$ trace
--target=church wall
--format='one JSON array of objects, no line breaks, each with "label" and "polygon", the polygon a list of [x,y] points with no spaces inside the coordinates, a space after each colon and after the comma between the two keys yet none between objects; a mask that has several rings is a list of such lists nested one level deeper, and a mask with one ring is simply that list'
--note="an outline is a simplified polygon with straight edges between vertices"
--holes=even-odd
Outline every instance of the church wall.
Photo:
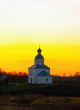
[{"label": "church wall", "polygon": [[30,69],[32,68],[28,69],[28,83],[30,83],[35,84],[33,83],[44,84],[51,83],[52,81],[51,82],[51,77],[48,77],[48,79],[47,77],[48,81],[46,81],[46,77],[40,76],[36,76],[37,74],[44,70],[50,74],[50,69]]},{"label": "church wall", "polygon": [[28,78],[28,83],[37,84],[52,84],[52,77],[48,77],[44,76],[46,77],[38,76],[36,77],[32,76]]},{"label": "church wall", "polygon": [[40,76],[36,78],[36,83],[39,84],[52,84],[52,77],[44,77]]}]

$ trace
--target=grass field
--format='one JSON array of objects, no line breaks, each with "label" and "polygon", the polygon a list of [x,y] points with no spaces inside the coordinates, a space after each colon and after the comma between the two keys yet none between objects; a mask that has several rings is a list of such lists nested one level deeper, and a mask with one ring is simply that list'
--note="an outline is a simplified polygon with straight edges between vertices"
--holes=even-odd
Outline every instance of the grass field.
[{"label": "grass field", "polygon": [[76,110],[74,109],[80,110],[80,97],[65,97],[49,96],[40,95],[32,94],[26,94],[24,95],[15,95],[17,96],[13,95],[1,95],[0,98],[0,110]]},{"label": "grass field", "polygon": [[80,110],[80,88],[77,84],[77,86],[75,85],[69,84],[71,85],[61,85],[57,84],[51,85],[29,85],[26,83],[14,83],[16,84],[8,83],[10,84],[6,84],[0,85],[0,110],[73,110],[77,109],[75,110]]}]

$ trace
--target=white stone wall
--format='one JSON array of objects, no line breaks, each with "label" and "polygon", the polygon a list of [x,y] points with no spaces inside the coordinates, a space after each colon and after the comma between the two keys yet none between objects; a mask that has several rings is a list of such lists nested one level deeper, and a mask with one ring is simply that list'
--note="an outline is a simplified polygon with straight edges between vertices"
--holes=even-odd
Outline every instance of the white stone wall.
[{"label": "white stone wall", "polygon": [[[28,83],[32,83],[33,84],[38,82],[39,83],[46,83],[45,77],[40,77],[36,78],[36,75],[42,71],[44,70],[45,71],[49,73],[50,75],[50,69],[34,69],[30,68],[29,70],[28,68]],[[49,77],[49,81],[50,83],[50,79]],[[39,80],[39,78],[40,78],[40,79]],[[36,82],[36,80],[37,80],[37,81]]]},{"label": "white stone wall", "polygon": [[[45,71],[49,73],[50,75],[50,69],[37,69],[29,68],[28,71],[28,83],[35,84],[52,84],[52,77],[48,76],[50,77],[46,76],[48,77],[40,76],[35,76],[38,74],[42,71],[44,70]],[[47,80],[46,81],[46,79],[47,79]]]},{"label": "white stone wall", "polygon": [[37,84],[52,84],[52,77],[48,77],[36,76],[30,76],[32,77],[28,77],[28,83]]},{"label": "white stone wall", "polygon": [[38,76],[37,78],[36,76],[36,83],[39,84],[52,84],[52,77],[42,77]]}]

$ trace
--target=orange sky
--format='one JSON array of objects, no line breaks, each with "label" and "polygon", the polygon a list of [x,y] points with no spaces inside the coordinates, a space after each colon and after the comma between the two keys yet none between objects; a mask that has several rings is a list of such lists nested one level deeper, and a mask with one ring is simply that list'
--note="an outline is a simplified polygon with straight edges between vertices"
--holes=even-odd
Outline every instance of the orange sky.
[{"label": "orange sky", "polygon": [[[80,45],[73,45],[67,44],[69,45],[61,44],[51,44],[53,45],[47,44],[43,44],[41,45],[42,53],[42,54],[45,58],[45,65],[46,63],[49,67],[50,65],[51,70],[51,74],[59,75],[63,75],[65,73],[67,75],[72,75],[76,72],[80,71],[80,55],[79,48],[80,50]],[[8,71],[15,71],[19,72],[20,71],[27,72],[29,66],[33,65],[34,63],[34,59],[37,53],[38,45],[36,44],[11,44],[7,45],[8,44],[4,45],[0,45],[0,67],[5,70]]]},{"label": "orange sky", "polygon": [[75,72],[80,71],[80,21],[80,0],[1,0],[0,3],[0,68],[4,69],[6,71],[27,71],[28,67],[32,65],[34,61],[34,58],[37,53],[36,51],[38,48],[39,44],[40,44],[43,51],[42,53],[45,58],[45,63],[49,66],[51,67],[51,74],[63,75],[65,71],[66,76],[67,75],[73,75]]}]

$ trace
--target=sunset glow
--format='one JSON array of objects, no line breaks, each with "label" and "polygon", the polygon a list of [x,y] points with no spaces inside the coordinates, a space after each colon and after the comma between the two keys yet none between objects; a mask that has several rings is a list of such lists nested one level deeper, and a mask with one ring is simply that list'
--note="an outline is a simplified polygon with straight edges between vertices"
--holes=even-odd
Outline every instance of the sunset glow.
[{"label": "sunset glow", "polygon": [[67,75],[74,75],[74,73],[79,71],[80,73],[80,0],[39,0],[41,1],[35,0],[0,0],[0,68],[1,68],[6,71],[20,71],[27,72],[28,67],[34,63],[34,59],[37,52],[36,52],[40,44],[42,51],[43,56],[45,57],[45,63],[51,67],[51,74],[59,75],[63,75],[64,73]]}]

